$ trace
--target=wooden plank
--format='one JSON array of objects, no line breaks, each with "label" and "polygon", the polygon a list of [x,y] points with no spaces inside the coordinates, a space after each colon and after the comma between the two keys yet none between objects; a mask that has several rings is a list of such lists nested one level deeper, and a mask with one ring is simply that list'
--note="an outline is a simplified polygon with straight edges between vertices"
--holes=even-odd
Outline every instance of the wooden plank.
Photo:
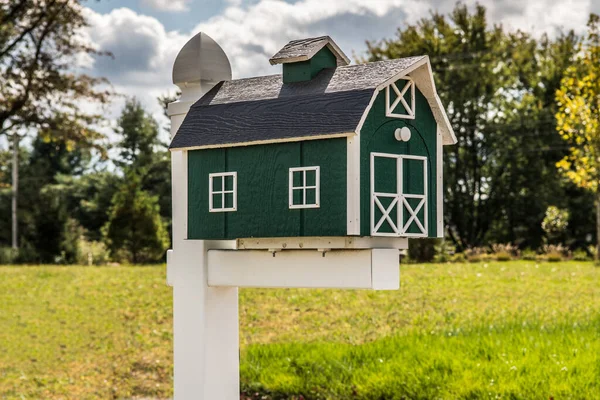
[{"label": "wooden plank", "polygon": [[346,193],[347,187],[347,152],[345,139],[331,139],[333,140],[304,142],[301,146],[302,160],[301,164],[305,167],[320,166],[320,208],[301,209],[302,226],[301,236],[345,236],[347,225],[347,197]]},{"label": "wooden plank", "polygon": [[240,250],[234,251],[208,250],[208,285],[214,287],[254,287],[277,288],[337,288],[390,290],[399,288],[399,255],[397,250],[383,249],[374,249],[370,250],[336,250],[325,252],[310,250],[287,250],[273,254],[267,251],[255,250]]},{"label": "wooden plank", "polygon": [[408,241],[406,238],[386,237],[354,237],[340,236],[338,237],[293,237],[271,238],[246,238],[238,239],[235,248],[239,249],[254,250],[263,249],[263,250],[274,249],[281,250],[304,249],[371,249],[375,248],[388,249],[396,249],[401,250],[408,249]]},{"label": "wooden plank", "polygon": [[226,216],[227,226],[225,238],[232,239],[251,236],[261,237],[278,236],[301,236],[301,216],[297,210],[289,210],[289,168],[301,166],[301,143],[282,143],[276,145],[236,148],[227,149],[227,166],[229,171],[238,171],[238,210]]},{"label": "wooden plank", "polygon": [[225,172],[225,149],[213,149],[201,151],[189,151],[188,154],[188,225],[188,239],[223,239],[225,236],[225,213],[217,212],[209,213],[209,173]]}]

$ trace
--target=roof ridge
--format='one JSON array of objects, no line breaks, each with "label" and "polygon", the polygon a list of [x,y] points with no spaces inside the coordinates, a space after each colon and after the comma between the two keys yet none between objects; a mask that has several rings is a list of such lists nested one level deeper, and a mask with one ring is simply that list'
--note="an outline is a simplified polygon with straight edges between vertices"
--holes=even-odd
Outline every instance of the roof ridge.
[{"label": "roof ridge", "polygon": [[[382,63],[391,62],[413,58],[422,58],[427,56],[421,55],[419,56],[413,56],[405,57],[383,60],[372,61],[358,64],[352,64],[335,67],[324,68],[323,70],[340,69],[350,69],[363,66],[374,64],[378,64]],[[273,77],[282,77],[282,73],[278,74],[272,74],[232,79],[228,81],[223,82],[240,82],[240,81],[257,79]]]}]

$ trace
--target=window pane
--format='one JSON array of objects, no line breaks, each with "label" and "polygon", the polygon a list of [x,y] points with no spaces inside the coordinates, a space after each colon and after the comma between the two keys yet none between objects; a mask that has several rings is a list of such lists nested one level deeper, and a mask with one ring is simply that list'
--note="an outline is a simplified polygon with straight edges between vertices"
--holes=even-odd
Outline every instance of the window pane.
[{"label": "window pane", "polygon": [[293,200],[292,204],[295,205],[303,205],[303,189],[294,189],[293,192]]},{"label": "window pane", "polygon": [[316,189],[306,189],[306,205],[316,205]]},{"label": "window pane", "polygon": [[234,193],[226,193],[225,196],[225,208],[232,208],[233,206]]},{"label": "window pane", "polygon": [[424,195],[425,191],[424,184],[424,162],[421,160],[403,159],[403,179],[402,190],[404,194],[415,194]]},{"label": "window pane", "polygon": [[221,191],[222,189],[222,177],[214,177],[212,178],[213,182],[213,191]]},{"label": "window pane", "polygon": [[233,176],[226,176],[224,177],[225,183],[225,190],[233,190],[233,184],[234,180]]},{"label": "window pane", "polygon": [[222,208],[222,194],[214,194],[212,195],[213,203],[213,209],[218,209]]},{"label": "window pane", "polygon": [[306,172],[306,186],[315,186],[316,184],[316,171],[314,170],[309,170],[307,171]]},{"label": "window pane", "polygon": [[303,180],[303,171],[294,171],[293,173],[292,171],[293,177],[293,187],[301,187],[304,185]]}]

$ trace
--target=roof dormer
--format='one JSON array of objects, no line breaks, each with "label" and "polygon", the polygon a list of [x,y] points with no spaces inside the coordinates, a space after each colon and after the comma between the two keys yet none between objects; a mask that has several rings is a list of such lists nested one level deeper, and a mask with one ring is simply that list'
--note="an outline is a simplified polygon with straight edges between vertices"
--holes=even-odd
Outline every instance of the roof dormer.
[{"label": "roof dormer", "polygon": [[289,83],[312,80],[322,69],[348,65],[350,60],[341,50],[329,36],[324,36],[320,37],[304,39],[291,41],[286,45],[269,60],[272,65],[283,64],[283,83]]}]

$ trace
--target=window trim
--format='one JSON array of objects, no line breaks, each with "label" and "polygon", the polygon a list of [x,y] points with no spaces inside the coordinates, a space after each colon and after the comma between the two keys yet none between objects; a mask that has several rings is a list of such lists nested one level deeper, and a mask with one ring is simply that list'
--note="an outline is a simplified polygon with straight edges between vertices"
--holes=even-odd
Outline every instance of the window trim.
[{"label": "window trim", "polygon": [[[320,166],[311,166],[309,167],[299,167],[289,168],[289,209],[297,209],[320,208]],[[315,189],[315,204],[306,204],[306,193],[307,189]],[[302,190],[302,204],[294,204],[293,200],[294,190]],[[315,171],[315,184],[310,186],[307,185],[306,174],[309,171]],[[302,172],[302,186],[294,186],[294,172]]]},{"label": "window trim", "polygon": [[[210,173],[209,176],[209,212],[232,212],[237,211],[237,172],[223,172],[221,173]],[[225,185],[225,177],[233,176],[233,186],[232,190],[226,190]],[[214,207],[213,200],[213,196],[216,194],[220,194],[222,197],[221,207]],[[225,207],[225,199],[226,195],[231,193],[233,197],[233,207]],[[221,190],[215,192],[213,183],[215,178],[221,178]]]},{"label": "window trim", "polygon": [[[386,117],[404,119],[415,119],[415,111],[416,107],[415,102],[416,99],[415,94],[415,82],[411,77],[407,76],[391,83],[387,86],[385,91]],[[395,113],[394,110],[398,105],[401,102],[407,113],[403,114]],[[390,88],[396,93],[397,97],[393,103],[390,102]],[[411,105],[409,106],[404,97],[409,89],[410,91],[410,95]],[[406,82],[401,91],[396,83],[400,80],[405,80]]]}]

